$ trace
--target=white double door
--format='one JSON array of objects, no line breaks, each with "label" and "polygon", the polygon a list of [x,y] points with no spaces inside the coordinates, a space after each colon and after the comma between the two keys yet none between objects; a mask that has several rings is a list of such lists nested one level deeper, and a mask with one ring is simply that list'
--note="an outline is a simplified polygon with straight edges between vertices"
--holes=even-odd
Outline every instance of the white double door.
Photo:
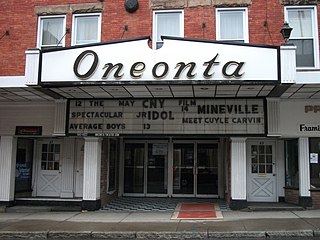
[{"label": "white double door", "polygon": [[277,200],[276,168],[275,155],[275,141],[256,141],[254,142],[248,142],[247,147],[247,186],[247,198],[249,202],[276,202]]}]

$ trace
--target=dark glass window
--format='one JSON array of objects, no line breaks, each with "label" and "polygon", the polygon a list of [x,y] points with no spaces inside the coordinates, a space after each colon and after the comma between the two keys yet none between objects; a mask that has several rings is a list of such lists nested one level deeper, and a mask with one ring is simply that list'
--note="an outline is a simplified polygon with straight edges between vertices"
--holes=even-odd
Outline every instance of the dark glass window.
[{"label": "dark glass window", "polygon": [[285,142],[286,156],[286,187],[297,188],[299,188],[299,174],[298,155],[298,142],[297,138],[292,140],[286,140]]},{"label": "dark glass window", "polygon": [[310,141],[309,147],[310,155],[309,153],[310,161],[310,178],[311,188],[320,188],[320,165],[319,161],[320,149],[320,138],[311,138]]}]

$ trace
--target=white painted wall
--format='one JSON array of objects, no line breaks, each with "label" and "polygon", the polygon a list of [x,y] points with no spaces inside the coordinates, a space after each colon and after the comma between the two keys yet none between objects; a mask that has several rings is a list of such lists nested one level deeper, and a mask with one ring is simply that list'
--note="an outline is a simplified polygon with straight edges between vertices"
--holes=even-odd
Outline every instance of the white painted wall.
[{"label": "white painted wall", "polygon": [[42,136],[52,136],[53,132],[55,111],[55,107],[54,102],[33,103],[29,102],[23,103],[0,103],[0,135],[15,135],[15,130],[16,126],[42,126]]}]

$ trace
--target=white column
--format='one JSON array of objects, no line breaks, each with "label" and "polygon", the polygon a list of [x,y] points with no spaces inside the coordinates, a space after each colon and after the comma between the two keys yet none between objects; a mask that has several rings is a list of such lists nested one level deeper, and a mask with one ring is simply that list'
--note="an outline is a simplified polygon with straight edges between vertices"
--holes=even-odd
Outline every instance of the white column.
[{"label": "white column", "polygon": [[84,170],[83,193],[83,200],[90,201],[95,201],[100,199],[100,183],[101,161],[101,139],[94,137],[85,137],[84,156]]},{"label": "white column", "polygon": [[310,189],[310,174],[309,155],[309,142],[308,138],[299,138],[299,193],[300,197],[309,197],[311,196]]},{"label": "white column", "polygon": [[280,47],[281,69],[281,83],[295,83],[296,81],[296,46],[292,45],[283,45]]},{"label": "white column", "polygon": [[17,138],[16,138],[12,136],[1,136],[0,143],[0,202],[9,202],[14,200],[14,192],[15,178],[16,160]]},{"label": "white column", "polygon": [[246,200],[247,195],[246,188],[246,138],[231,138],[231,196],[232,200]]},{"label": "white column", "polygon": [[53,135],[58,136],[65,136],[66,122],[66,118],[67,100],[65,99],[60,99],[55,101],[55,112],[54,127],[54,131]]},{"label": "white column", "polygon": [[75,184],[74,183],[74,154],[75,150],[74,149],[75,143],[75,139],[71,138],[65,138],[63,141],[63,145],[62,150],[63,148],[61,172],[62,171],[61,193],[60,197],[63,198],[73,198],[75,189],[74,188]]},{"label": "white column", "polygon": [[268,99],[267,99],[268,119],[268,136],[278,136],[282,135],[280,133],[279,127],[280,129],[280,101],[278,98],[274,99],[275,98],[270,98]]},{"label": "white column", "polygon": [[25,84],[28,85],[38,85],[39,70],[40,54],[40,49],[29,49],[25,52],[26,54],[26,59],[25,72],[26,80]]}]

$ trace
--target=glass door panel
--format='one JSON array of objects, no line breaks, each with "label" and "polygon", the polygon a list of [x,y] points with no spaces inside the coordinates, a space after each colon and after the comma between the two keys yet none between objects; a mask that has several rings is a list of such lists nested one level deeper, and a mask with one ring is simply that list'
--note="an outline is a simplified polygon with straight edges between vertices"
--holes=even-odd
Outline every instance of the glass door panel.
[{"label": "glass door panel", "polygon": [[218,194],[218,144],[198,144],[197,147],[197,194],[204,195],[214,194]]},{"label": "glass door panel", "polygon": [[166,194],[167,192],[168,167],[168,143],[148,143],[148,150],[147,173],[147,194]]},{"label": "glass door panel", "polygon": [[194,194],[194,143],[175,143],[173,149],[173,194]]},{"label": "glass door panel", "polygon": [[124,164],[124,193],[139,193],[143,194],[144,192],[144,143],[126,143],[125,145]]}]

